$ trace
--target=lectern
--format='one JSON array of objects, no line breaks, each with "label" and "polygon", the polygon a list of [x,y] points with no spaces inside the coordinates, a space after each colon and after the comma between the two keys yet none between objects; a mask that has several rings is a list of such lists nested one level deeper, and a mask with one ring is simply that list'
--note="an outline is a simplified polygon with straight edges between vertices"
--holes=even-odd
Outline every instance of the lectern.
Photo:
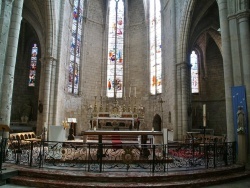
[{"label": "lectern", "polygon": [[2,132],[1,146],[0,157],[1,157],[0,162],[0,169],[2,174],[2,169],[3,171],[2,167],[3,159],[4,155],[2,154],[4,154],[7,140],[7,138],[4,138],[4,132],[8,132],[10,131],[10,127],[8,125],[0,124],[0,129]]}]

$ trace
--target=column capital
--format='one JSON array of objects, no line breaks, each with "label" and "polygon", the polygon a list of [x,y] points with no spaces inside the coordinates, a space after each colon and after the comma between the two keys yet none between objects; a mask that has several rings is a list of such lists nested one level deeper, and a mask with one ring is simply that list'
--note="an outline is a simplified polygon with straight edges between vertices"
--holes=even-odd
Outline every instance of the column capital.
[{"label": "column capital", "polygon": [[249,19],[250,11],[248,10],[243,10],[245,11],[241,11],[235,14],[232,14],[228,16],[228,20],[236,19],[240,20],[238,19],[244,19],[248,20]]},{"label": "column capital", "polygon": [[245,18],[247,21],[249,19],[250,11],[249,10],[245,10],[240,12],[237,14],[237,19],[241,19]]},{"label": "column capital", "polygon": [[47,56],[49,57],[44,57],[39,59],[40,62],[45,63],[52,61],[56,61],[57,59],[51,56]]},{"label": "column capital", "polygon": [[188,63],[184,61],[183,62],[177,63],[176,66],[177,67],[185,68],[190,67],[191,64]]},{"label": "column capital", "polygon": [[228,20],[231,21],[229,20],[237,19],[237,15],[233,14],[232,14],[228,16]]}]

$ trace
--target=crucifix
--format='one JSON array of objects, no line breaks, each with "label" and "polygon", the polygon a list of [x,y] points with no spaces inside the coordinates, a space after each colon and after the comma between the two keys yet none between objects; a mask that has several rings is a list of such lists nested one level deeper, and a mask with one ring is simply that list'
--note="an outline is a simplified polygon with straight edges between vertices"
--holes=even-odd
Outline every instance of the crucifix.
[{"label": "crucifix", "polygon": [[163,101],[162,96],[158,102],[160,103],[160,107],[162,115],[162,129],[163,127],[163,103],[166,101]]}]

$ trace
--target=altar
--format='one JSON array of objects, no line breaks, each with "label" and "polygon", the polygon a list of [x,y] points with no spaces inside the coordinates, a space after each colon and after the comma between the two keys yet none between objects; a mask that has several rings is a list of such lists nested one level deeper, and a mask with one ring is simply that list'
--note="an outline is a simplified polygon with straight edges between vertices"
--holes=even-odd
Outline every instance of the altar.
[{"label": "altar", "polygon": [[136,97],[135,99],[135,103],[132,110],[131,105],[131,100],[130,96],[127,102],[128,103],[119,104],[115,97],[113,102],[111,103],[110,104],[107,100],[104,108],[103,103],[102,95],[100,98],[100,105],[98,108],[97,101],[97,96],[95,96],[95,101],[93,109],[91,104],[90,111],[90,124],[89,129],[92,130],[107,130],[114,131],[121,130],[125,131],[128,130],[130,131],[139,130],[140,123],[144,121],[144,110],[145,110],[143,106],[137,106],[136,103]]},{"label": "altar", "polygon": [[130,130],[135,129],[139,126],[136,124],[136,126],[135,127],[135,122],[137,123],[137,119],[130,117],[98,117],[93,119],[93,126],[91,127],[95,127],[95,125],[98,129],[105,130],[109,129],[112,130],[119,130],[121,129],[126,130]]},{"label": "altar", "polygon": [[[92,135],[98,136],[98,143],[101,144],[103,143],[103,137],[108,135],[111,136],[138,136],[138,137],[140,136],[141,138],[140,144],[146,144],[146,139],[141,139],[147,137],[152,136],[153,138],[157,136],[163,136],[163,132],[161,131],[112,131],[96,130],[88,130],[83,132],[83,137],[86,139],[82,140],[86,143],[87,136],[91,136]],[[153,142],[150,144],[154,144]]]}]

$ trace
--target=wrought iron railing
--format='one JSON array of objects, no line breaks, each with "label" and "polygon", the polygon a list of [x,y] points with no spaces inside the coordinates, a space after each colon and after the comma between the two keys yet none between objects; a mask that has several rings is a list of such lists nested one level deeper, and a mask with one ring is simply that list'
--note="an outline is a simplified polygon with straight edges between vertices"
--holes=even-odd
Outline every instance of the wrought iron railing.
[{"label": "wrought iron railing", "polygon": [[4,157],[4,162],[20,165],[25,165],[33,167],[46,168],[76,168],[80,170],[92,172],[123,171],[163,172],[170,171],[189,170],[221,167],[235,164],[236,160],[236,147],[235,142],[226,142],[222,144],[216,143],[207,143],[203,144],[197,143],[192,144],[176,143],[170,143],[166,145],[138,144],[125,144],[121,143],[117,144],[111,144],[86,143],[74,141],[70,142],[52,142],[33,140],[34,141],[13,140],[9,139]]}]

